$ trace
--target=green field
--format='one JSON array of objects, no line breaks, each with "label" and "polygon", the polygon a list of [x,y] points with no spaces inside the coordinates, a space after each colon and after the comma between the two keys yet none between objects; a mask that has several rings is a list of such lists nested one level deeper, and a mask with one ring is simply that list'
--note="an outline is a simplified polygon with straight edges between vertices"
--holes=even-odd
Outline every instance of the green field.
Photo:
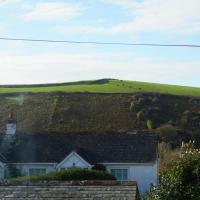
[{"label": "green field", "polygon": [[200,88],[196,87],[191,87],[171,85],[153,83],[141,82],[131,81],[127,81],[108,79],[101,79],[103,80],[89,81],[84,81],[68,83],[55,84],[33,85],[20,85],[4,86],[0,86],[0,93],[5,93],[28,92],[59,92],[57,91],[66,92],[87,92],[108,93],[121,93],[144,92],[155,92],[167,94],[185,95],[196,96],[200,96]]}]

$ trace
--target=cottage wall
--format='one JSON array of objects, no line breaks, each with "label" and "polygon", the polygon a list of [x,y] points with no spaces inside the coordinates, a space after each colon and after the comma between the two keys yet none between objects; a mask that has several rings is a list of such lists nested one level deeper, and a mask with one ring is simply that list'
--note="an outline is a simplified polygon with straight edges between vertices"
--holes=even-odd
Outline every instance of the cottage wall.
[{"label": "cottage wall", "polygon": [[139,191],[141,195],[143,195],[148,191],[149,191],[152,184],[155,185],[157,185],[158,175],[157,170],[158,166],[156,161],[155,163],[131,164],[105,164],[108,171],[110,172],[112,168],[113,169],[128,169],[128,180],[137,182]]},{"label": "cottage wall", "polygon": [[[15,163],[17,164],[13,164],[16,168],[20,170],[21,177],[22,176],[29,176],[29,169],[32,168],[41,168],[46,169],[46,173],[52,172],[55,171],[55,164],[53,163]],[[6,171],[5,175],[7,179],[9,176],[9,171],[7,167],[6,166]]]},{"label": "cottage wall", "polygon": [[[104,163],[108,172],[111,172],[111,169],[127,169],[128,171],[128,181],[136,181],[138,185],[139,192],[142,196],[143,195],[150,190],[151,185],[157,185],[158,177],[158,166],[157,162],[153,163],[142,163],[140,164],[136,163],[124,164],[108,163]],[[80,157],[79,157],[74,154],[72,154],[61,162],[61,163],[57,165],[56,163],[24,163],[14,165],[20,170],[22,176],[28,176],[29,174],[29,169],[32,168],[44,168],[46,169],[46,173],[52,172],[63,168],[71,168],[75,162],[76,166],[76,167],[85,168],[89,168],[89,167],[85,161]],[[9,177],[8,169],[7,168],[6,177]]]}]

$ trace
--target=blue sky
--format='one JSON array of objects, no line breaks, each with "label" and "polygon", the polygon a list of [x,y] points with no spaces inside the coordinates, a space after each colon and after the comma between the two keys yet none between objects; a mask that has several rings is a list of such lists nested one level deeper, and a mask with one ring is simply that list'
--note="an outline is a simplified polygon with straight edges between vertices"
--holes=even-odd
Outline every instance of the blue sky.
[{"label": "blue sky", "polygon": [[[127,0],[49,0],[45,1],[35,0],[0,0],[0,37],[13,37],[39,39],[68,40],[112,42],[160,43],[193,44],[200,44],[200,17],[199,12],[200,4],[199,0]],[[108,46],[56,44],[14,42],[0,41],[0,84],[40,83],[55,82],[63,82],[92,79],[107,78],[113,78],[184,85],[200,86],[200,49],[196,48],[165,48],[129,46]]]}]

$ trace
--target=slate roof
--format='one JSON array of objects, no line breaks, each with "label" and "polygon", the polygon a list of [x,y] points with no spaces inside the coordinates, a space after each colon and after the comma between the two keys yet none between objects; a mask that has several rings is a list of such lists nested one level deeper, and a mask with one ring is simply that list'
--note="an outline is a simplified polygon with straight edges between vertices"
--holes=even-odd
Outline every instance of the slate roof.
[{"label": "slate roof", "polygon": [[17,134],[9,148],[2,149],[0,144],[0,151],[3,156],[10,162],[15,163],[33,163],[37,162],[48,163],[50,162],[57,163],[61,162],[63,159],[73,151],[75,151],[84,159],[91,164],[100,163],[150,163],[156,160],[157,156],[157,137],[151,134],[118,133],[75,133],[57,134]]}]

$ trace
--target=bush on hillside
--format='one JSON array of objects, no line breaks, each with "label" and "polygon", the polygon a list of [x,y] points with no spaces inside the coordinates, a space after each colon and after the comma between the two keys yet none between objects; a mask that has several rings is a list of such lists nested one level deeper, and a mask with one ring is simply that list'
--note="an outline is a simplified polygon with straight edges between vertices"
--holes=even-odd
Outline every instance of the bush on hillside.
[{"label": "bush on hillside", "polygon": [[104,171],[91,170],[83,169],[65,169],[67,170],[56,171],[58,172],[53,172],[36,176],[24,177],[19,177],[13,181],[35,181],[63,181],[82,180],[115,180],[115,178],[110,174]]},{"label": "bush on hillside", "polygon": [[136,115],[137,116],[137,120],[141,120],[141,121],[145,120],[145,115],[143,111],[139,111]]},{"label": "bush on hillside", "polygon": [[196,149],[193,142],[189,142],[191,143],[185,144],[183,145],[181,151],[181,155],[179,159],[173,164],[171,168],[162,174],[159,187],[152,191],[147,199],[150,200],[199,200],[200,194],[200,149]]},{"label": "bush on hillside", "polygon": [[148,119],[147,122],[147,128],[149,129],[153,129],[153,124],[152,120]]},{"label": "bush on hillside", "polygon": [[131,101],[129,108],[130,111],[134,111],[135,104],[134,101]]},{"label": "bush on hillside", "polygon": [[174,141],[177,141],[178,135],[178,133],[176,127],[172,126],[174,125],[169,124],[165,124],[156,129],[156,132],[160,137],[162,141],[170,144],[173,144]]}]

